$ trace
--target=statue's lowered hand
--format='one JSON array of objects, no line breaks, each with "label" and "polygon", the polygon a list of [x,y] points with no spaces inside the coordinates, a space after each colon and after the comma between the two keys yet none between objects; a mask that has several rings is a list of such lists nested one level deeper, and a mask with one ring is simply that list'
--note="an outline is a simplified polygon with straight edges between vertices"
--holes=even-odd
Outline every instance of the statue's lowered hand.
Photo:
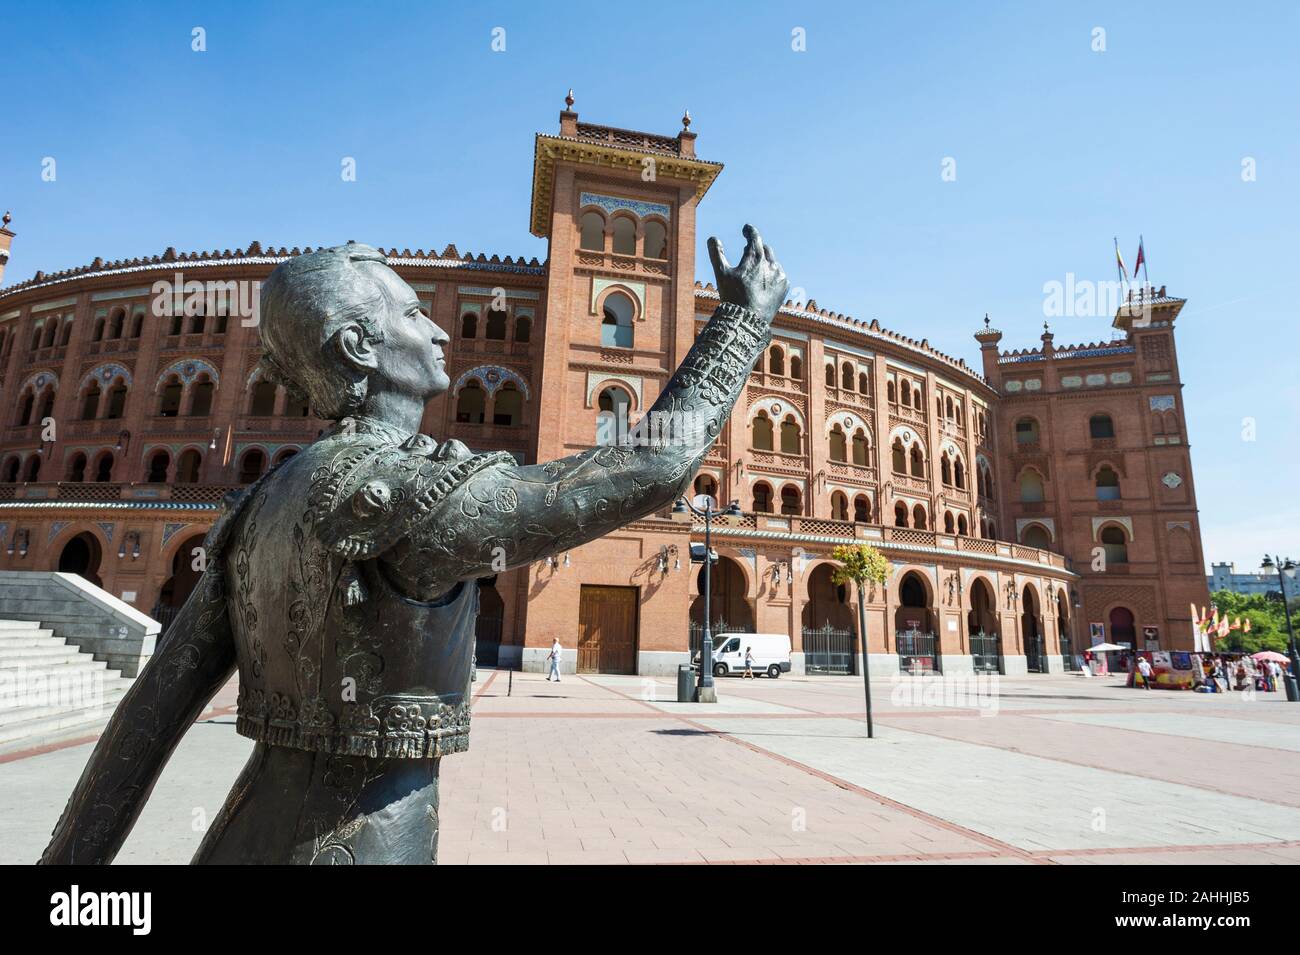
[{"label": "statue's lowered hand", "polygon": [[722,244],[715,236],[707,240],[721,301],[751,309],[765,320],[770,322],[785,299],[788,288],[788,282],[781,266],[776,260],[770,247],[766,246],[757,229],[747,223],[742,231],[748,243],[737,267],[733,268],[726,259]]}]

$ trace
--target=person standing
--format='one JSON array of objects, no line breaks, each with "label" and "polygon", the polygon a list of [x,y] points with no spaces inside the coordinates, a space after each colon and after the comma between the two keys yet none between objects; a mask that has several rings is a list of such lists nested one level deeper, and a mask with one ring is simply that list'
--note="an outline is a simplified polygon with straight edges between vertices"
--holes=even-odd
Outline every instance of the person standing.
[{"label": "person standing", "polygon": [[747,647],[744,659],[744,669],[743,678],[753,679],[752,667],[754,659],[752,651],[752,647]]},{"label": "person standing", "polygon": [[548,682],[554,678],[554,682],[560,682],[560,667],[563,649],[558,637],[554,637],[550,653],[547,659],[549,666],[549,670],[547,678]]},{"label": "person standing", "polygon": [[1143,688],[1150,691],[1153,670],[1150,661],[1144,656],[1138,658],[1137,668],[1142,680]]}]

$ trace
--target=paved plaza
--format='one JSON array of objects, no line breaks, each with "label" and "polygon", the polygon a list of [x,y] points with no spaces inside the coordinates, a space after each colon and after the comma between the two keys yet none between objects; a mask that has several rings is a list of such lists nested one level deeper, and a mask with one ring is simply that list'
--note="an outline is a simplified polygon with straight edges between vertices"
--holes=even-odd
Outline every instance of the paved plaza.
[{"label": "paved plaza", "polygon": [[[865,739],[862,682],[854,678],[721,679],[717,706],[677,704],[672,680],[626,676],[569,676],[556,685],[535,674],[479,671],[471,751],[443,761],[441,863],[557,864],[778,862],[1048,864],[1300,863],[1300,706],[1286,704],[1284,694],[1216,695],[1126,689],[1120,677],[1042,676],[972,680],[881,680],[873,683],[876,739]],[[117,861],[187,863],[253,745],[235,733],[232,684],[221,692],[175,754]],[[0,758],[0,863],[24,863],[37,858],[93,745],[87,740]]]}]

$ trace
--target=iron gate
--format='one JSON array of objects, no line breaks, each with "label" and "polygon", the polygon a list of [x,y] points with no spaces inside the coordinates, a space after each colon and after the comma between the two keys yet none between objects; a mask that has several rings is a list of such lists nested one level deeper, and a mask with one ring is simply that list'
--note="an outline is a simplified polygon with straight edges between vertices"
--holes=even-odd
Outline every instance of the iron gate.
[{"label": "iron gate", "polygon": [[851,630],[834,628],[828,622],[821,628],[815,629],[805,628],[801,630],[806,672],[837,675],[851,675],[855,673],[855,637]]},{"label": "iron gate", "polygon": [[900,673],[919,675],[942,672],[936,639],[934,633],[920,633],[915,630],[895,633],[895,644],[899,659]]},{"label": "iron gate", "polygon": [[[690,658],[693,662],[700,651],[703,628],[701,624],[691,621],[688,628],[688,637]],[[725,634],[750,632],[737,625],[728,624],[724,619],[720,619],[710,627],[711,636],[715,638]]]},{"label": "iron gate", "polygon": [[1059,640],[1059,647],[1064,663],[1064,669],[1067,671],[1076,671],[1078,668],[1073,654],[1071,641],[1068,636],[1062,635]]},{"label": "iron gate", "polygon": [[984,673],[1000,673],[1002,669],[1000,638],[998,634],[987,635],[981,632],[970,634],[969,641],[973,665],[975,672]]},{"label": "iron gate", "polygon": [[1043,638],[1041,634],[1024,637],[1026,662],[1028,672],[1035,673],[1047,673],[1046,657]]}]

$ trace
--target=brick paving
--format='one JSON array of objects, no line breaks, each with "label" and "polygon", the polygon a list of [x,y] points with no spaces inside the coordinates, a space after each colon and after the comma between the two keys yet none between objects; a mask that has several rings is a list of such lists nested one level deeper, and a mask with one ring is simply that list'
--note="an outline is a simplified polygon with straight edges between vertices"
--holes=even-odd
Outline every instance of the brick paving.
[{"label": "brick paving", "polygon": [[[1213,696],[1127,690],[1115,677],[1033,676],[998,681],[996,700],[944,700],[943,691],[970,683],[898,680],[873,683],[877,739],[865,740],[860,680],[826,677],[720,681],[718,706],[675,704],[670,679],[573,675],[554,685],[539,675],[481,671],[477,684],[472,750],[443,762],[441,862],[445,864],[811,863],[1006,864],[1287,864],[1300,862],[1300,712],[1279,694]],[[119,858],[121,862],[187,862],[252,746],[233,732],[233,685],[224,690],[182,743]],[[29,862],[38,855],[91,748],[82,741],[0,758],[0,863]]]}]

